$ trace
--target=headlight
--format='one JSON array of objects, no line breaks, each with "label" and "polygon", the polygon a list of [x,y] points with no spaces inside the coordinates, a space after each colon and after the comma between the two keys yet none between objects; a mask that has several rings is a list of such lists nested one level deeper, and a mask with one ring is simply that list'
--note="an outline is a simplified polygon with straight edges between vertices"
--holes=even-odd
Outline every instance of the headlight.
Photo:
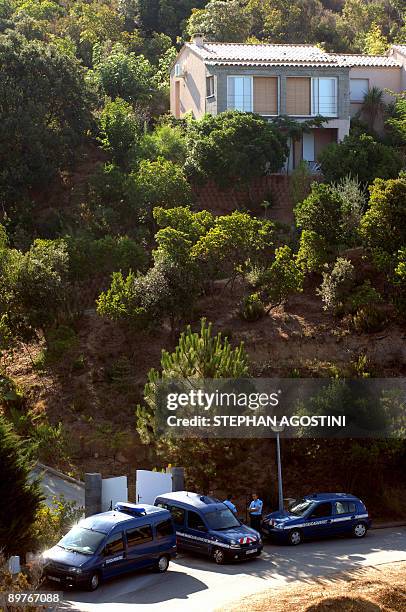
[{"label": "headlight", "polygon": [[278,524],[276,524],[275,527],[277,529],[284,529],[284,524],[282,523]]},{"label": "headlight", "polygon": [[73,573],[80,574],[82,573],[82,569],[77,567],[73,567],[69,568],[69,571]]},{"label": "headlight", "polygon": [[236,540],[230,540],[230,544],[233,545],[237,544]]}]

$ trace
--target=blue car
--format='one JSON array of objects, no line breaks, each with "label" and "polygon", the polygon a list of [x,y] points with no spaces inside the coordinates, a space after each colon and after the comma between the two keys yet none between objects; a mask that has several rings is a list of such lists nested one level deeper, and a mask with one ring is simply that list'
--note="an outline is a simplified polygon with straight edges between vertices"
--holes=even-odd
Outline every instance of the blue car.
[{"label": "blue car", "polygon": [[173,522],[169,511],[149,505],[139,505],[123,503],[120,510],[105,512],[91,516],[81,521],[74,527],[52,548],[43,554],[43,571],[46,578],[54,584],[63,587],[84,586],[90,590],[95,590],[103,579],[109,578],[141,568],[152,567],[159,572],[166,572],[170,559],[176,555],[176,537]]},{"label": "blue car", "polygon": [[342,535],[352,535],[358,538],[364,537],[372,524],[367,510],[363,502],[353,495],[342,493],[320,493],[307,496],[294,502],[287,511],[268,514],[264,519],[262,525],[263,533],[275,540],[288,543],[292,545],[298,545],[305,539]]},{"label": "blue car", "polygon": [[234,560],[243,560],[256,557],[261,554],[263,546],[260,534],[253,529],[242,524],[225,504],[211,497],[184,491],[179,491],[161,495],[155,499],[155,505],[170,511],[175,525],[178,550],[204,555],[209,557],[219,564]]}]

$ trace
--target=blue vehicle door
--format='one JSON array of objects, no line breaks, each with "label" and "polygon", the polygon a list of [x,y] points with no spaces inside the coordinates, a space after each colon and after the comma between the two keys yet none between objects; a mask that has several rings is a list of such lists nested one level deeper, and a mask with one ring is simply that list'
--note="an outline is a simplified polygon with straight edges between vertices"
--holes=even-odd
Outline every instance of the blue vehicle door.
[{"label": "blue vehicle door", "polygon": [[303,529],[305,536],[313,538],[322,537],[334,533],[334,526],[332,512],[332,502],[323,502],[318,504],[314,507],[309,515],[305,520],[305,525]]},{"label": "blue vehicle door", "polygon": [[187,515],[187,536],[189,540],[189,550],[193,552],[208,554],[209,552],[209,545],[208,530],[201,516],[196,512],[188,510]]},{"label": "blue vehicle door", "polygon": [[103,561],[102,562],[102,567],[103,577],[110,577],[126,571],[126,556],[125,545],[122,530],[109,536],[102,552]]},{"label": "blue vehicle door", "polygon": [[334,509],[334,515],[333,519],[335,527],[336,533],[351,533],[351,532],[356,520],[355,518],[356,514],[356,506],[355,502],[343,501],[337,501],[333,503]]},{"label": "blue vehicle door", "polygon": [[175,544],[174,537],[175,532],[173,523],[171,519],[164,519],[155,525],[155,534],[158,549],[158,553],[173,552]]},{"label": "blue vehicle door", "polygon": [[127,548],[127,568],[129,571],[151,565],[157,556],[157,550],[158,546],[156,542],[153,538],[152,525],[143,525],[136,527],[130,528],[126,530]]},{"label": "blue vehicle door", "polygon": [[177,507],[168,505],[167,508],[171,513],[175,528],[177,545],[179,547],[182,549],[188,549],[188,540],[185,536],[185,531],[186,511],[182,508]]}]

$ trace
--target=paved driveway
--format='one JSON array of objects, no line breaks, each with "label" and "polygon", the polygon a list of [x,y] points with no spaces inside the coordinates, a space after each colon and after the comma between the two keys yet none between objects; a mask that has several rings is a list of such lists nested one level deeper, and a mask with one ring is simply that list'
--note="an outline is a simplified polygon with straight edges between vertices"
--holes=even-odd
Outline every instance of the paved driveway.
[{"label": "paved driveway", "polygon": [[306,582],[338,572],[349,571],[362,566],[375,566],[392,562],[406,560],[406,528],[371,530],[363,540],[347,538],[305,543],[297,547],[266,545],[262,557],[243,563],[219,566],[203,558],[181,555],[170,565],[170,570],[162,575],[144,571],[104,583],[95,593],[67,592],[65,609],[85,611],[106,612],[163,610],[170,611],[209,612],[226,603],[252,593],[284,586],[295,581]]}]

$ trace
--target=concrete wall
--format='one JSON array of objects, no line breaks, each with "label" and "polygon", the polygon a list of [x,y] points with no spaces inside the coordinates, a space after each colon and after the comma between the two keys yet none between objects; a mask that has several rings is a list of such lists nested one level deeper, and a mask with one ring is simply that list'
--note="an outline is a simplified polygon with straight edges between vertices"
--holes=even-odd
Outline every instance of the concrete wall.
[{"label": "concrete wall", "polygon": [[[397,93],[402,90],[402,72],[406,71],[396,67],[358,67],[350,69],[350,79],[354,78],[369,79],[369,88],[378,87],[383,90],[388,89]],[[350,102],[350,113],[353,117],[360,109],[362,104],[361,102],[357,103]],[[387,93],[385,93],[385,101],[388,103],[394,99]]]},{"label": "concrete wall", "polygon": [[402,53],[398,50],[396,48],[392,47],[389,53],[390,56],[399,61],[403,63],[403,69],[402,67],[401,72],[400,83],[401,91],[406,91],[406,52]]},{"label": "concrete wall", "polygon": [[183,47],[178,56],[176,63],[180,64],[185,73],[185,77],[175,77],[175,65],[172,67],[170,75],[170,109],[172,114],[175,114],[175,83],[177,80],[180,84],[180,116],[192,111],[193,117],[199,118],[206,113],[206,68],[203,61],[192,51],[187,47]]}]

